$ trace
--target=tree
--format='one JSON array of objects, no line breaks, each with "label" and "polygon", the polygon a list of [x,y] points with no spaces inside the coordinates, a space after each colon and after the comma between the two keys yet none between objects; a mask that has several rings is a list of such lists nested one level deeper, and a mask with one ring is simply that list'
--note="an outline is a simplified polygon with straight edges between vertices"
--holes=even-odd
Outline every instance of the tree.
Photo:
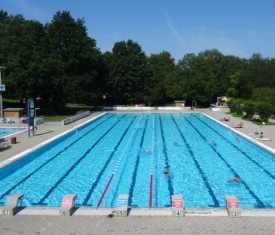
[{"label": "tree", "polygon": [[[211,49],[213,50],[207,50],[203,52],[199,53],[199,55],[203,56],[206,60],[210,67],[210,69],[214,76],[215,82],[215,93],[213,98],[215,99],[217,96],[237,94],[239,92],[235,90],[236,88],[236,81],[237,83],[236,76],[236,72],[240,70],[242,68],[244,60],[241,59],[237,57],[229,55],[225,56],[220,52],[216,49]],[[229,93],[231,94],[227,94],[227,91],[231,92]],[[235,85],[232,88],[231,85]]]},{"label": "tree", "polygon": [[144,84],[146,81],[148,76],[147,59],[145,54],[139,45],[131,40],[126,41],[128,42],[123,41],[115,43],[112,52],[111,60],[109,66],[109,70],[110,72],[108,84],[112,89],[111,94],[110,95],[115,98],[115,102],[125,104],[136,102],[142,102],[144,99]]},{"label": "tree", "polygon": [[213,98],[225,94],[226,89],[225,89],[228,79],[225,72],[225,68],[224,57],[221,52],[220,53],[217,49],[214,49],[210,50],[206,50],[198,54],[199,57],[203,57],[208,64],[209,65],[209,69],[211,72],[213,76],[215,89],[214,97],[211,98]]},{"label": "tree", "polygon": [[253,89],[252,94],[252,100],[259,102],[264,102],[268,103],[268,102],[274,105],[275,105],[275,88],[266,88],[261,87]]},{"label": "tree", "polygon": [[268,59],[263,59],[261,55],[259,54],[253,54],[251,58],[247,60],[242,70],[240,78],[240,95],[244,98],[249,99],[251,98],[253,89],[259,87],[268,87],[275,83],[270,79],[269,72],[268,63],[269,65]]},{"label": "tree", "polygon": [[98,58],[100,54],[99,50],[97,49],[95,40],[88,37],[84,24],[84,20],[78,19],[75,21],[71,16],[69,12],[63,11],[55,14],[51,23],[46,25],[47,35],[47,49],[49,53],[49,61],[55,61],[55,65],[52,69],[47,79],[51,85],[52,91],[50,94],[54,98],[55,102],[60,102],[64,104],[68,101],[75,102],[86,102],[90,100],[91,94],[94,90],[94,81],[97,81],[98,77]]},{"label": "tree", "polygon": [[148,100],[149,104],[154,104],[152,105],[157,106],[161,103],[168,99],[172,99],[176,97],[178,93],[175,88],[180,86],[176,82],[174,74],[176,69],[175,62],[170,53],[165,51],[161,52],[163,53],[157,54],[152,54],[148,59],[148,64],[151,74],[149,81],[147,84],[148,90]]},{"label": "tree", "polygon": [[182,85],[184,88],[184,92],[183,97],[188,101],[196,100],[198,103],[205,104],[209,104],[210,99],[217,93],[216,88],[215,79],[215,75],[214,75],[208,62],[203,55],[186,54],[183,59],[178,62],[178,66],[182,71]]},{"label": "tree", "polygon": [[7,19],[6,19],[4,24],[1,24],[1,32],[4,33],[0,35],[1,41],[1,55],[5,55],[5,60],[8,73],[6,77],[7,93],[6,91],[7,96],[20,98],[22,100],[26,97],[34,97],[40,87],[44,88],[41,84],[41,76],[39,79],[40,72],[39,68],[40,58],[43,58],[41,41],[42,42],[44,35],[43,25],[36,21],[26,21],[20,14],[15,16],[11,16]]},{"label": "tree", "polygon": [[239,96],[239,92],[240,78],[240,71],[236,71],[233,75],[230,76],[230,83],[226,93],[229,97],[236,98]]}]

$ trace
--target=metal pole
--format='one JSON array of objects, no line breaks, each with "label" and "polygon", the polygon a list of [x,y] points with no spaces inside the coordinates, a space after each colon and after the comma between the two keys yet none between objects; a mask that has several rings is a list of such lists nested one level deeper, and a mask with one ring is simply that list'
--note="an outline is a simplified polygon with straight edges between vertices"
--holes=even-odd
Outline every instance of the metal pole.
[{"label": "metal pole", "polygon": [[[1,114],[0,112],[1,115],[1,118],[3,118],[3,109],[2,96],[2,91],[0,91],[0,104],[1,108],[0,106],[1,110]],[[1,78],[1,74],[2,70],[1,72],[2,67],[0,67],[0,85],[2,85]]]},{"label": "metal pole", "polygon": [[36,113],[37,115],[37,110],[40,110],[40,108],[35,108],[35,117],[37,116]]},{"label": "metal pole", "polygon": [[[0,104],[1,112],[0,113],[2,119],[3,117],[3,108],[2,95],[2,91],[0,91]],[[0,67],[0,85],[2,85],[1,79],[1,75],[2,71],[3,70],[7,67],[1,66]]]}]

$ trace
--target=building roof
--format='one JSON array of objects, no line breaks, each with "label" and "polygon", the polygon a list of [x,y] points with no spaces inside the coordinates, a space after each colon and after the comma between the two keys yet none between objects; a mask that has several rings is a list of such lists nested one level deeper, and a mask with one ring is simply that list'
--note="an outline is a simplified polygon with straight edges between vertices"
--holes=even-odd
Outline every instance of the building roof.
[{"label": "building roof", "polygon": [[23,108],[7,108],[2,111],[20,111],[25,109]]}]

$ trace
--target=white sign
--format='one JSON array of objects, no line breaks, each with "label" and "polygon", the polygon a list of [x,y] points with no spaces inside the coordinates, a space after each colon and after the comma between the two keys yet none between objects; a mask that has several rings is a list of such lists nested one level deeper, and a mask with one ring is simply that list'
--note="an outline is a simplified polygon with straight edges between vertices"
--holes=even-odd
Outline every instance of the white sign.
[{"label": "white sign", "polygon": [[30,101],[30,108],[33,109],[34,107],[34,102],[32,101]]},{"label": "white sign", "polygon": [[1,84],[0,85],[0,91],[5,91],[5,85]]},{"label": "white sign", "polygon": [[30,117],[34,117],[34,110],[32,108],[30,111]]}]

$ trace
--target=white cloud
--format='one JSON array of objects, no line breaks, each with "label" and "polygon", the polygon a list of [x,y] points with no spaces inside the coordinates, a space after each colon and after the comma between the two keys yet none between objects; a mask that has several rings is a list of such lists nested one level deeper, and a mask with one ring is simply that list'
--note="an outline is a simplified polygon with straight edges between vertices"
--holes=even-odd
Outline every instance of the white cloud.
[{"label": "white cloud", "polygon": [[162,7],[163,14],[164,12],[164,17],[166,20],[165,24],[167,25],[172,34],[175,38],[181,48],[181,49],[185,50],[187,47],[186,43],[184,39],[181,34],[180,34],[178,30],[172,22],[172,21],[169,16],[167,12]]},{"label": "white cloud", "polygon": [[186,44],[184,39],[179,33],[175,26],[168,22],[166,22],[166,24],[169,28],[171,31],[173,35],[174,36],[181,47],[182,49],[186,49]]},{"label": "white cloud", "polygon": [[[229,55],[233,55],[241,57],[249,57],[250,53],[247,49],[246,45],[245,40],[241,39],[241,35],[245,32],[233,32],[223,29],[219,29],[206,27],[192,28],[188,27],[183,27],[179,28],[177,25],[172,23],[173,22],[170,18],[165,9],[161,9],[164,13],[165,22],[169,29],[171,33],[178,43],[177,49],[174,53],[181,55],[188,53],[194,53],[196,54],[202,51],[210,49],[218,49],[222,54]],[[251,31],[248,33],[256,33]]]}]

